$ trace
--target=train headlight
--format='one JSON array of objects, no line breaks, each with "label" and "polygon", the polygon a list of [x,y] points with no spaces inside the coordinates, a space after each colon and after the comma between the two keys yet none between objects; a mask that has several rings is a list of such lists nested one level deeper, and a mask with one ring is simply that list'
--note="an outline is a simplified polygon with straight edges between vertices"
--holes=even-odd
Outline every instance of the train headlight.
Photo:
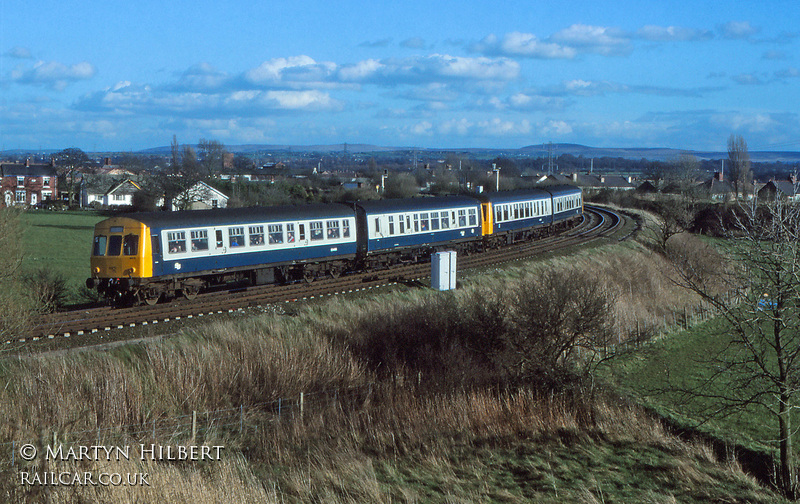
[{"label": "train headlight", "polygon": [[93,271],[95,274],[99,274],[100,272],[100,267],[95,267],[93,270]]}]

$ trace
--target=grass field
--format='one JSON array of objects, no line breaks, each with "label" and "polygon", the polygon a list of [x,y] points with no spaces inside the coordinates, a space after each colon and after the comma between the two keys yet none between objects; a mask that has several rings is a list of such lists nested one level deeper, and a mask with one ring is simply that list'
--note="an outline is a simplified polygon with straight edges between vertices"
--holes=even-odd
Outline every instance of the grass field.
[{"label": "grass field", "polygon": [[[610,361],[605,371],[619,389],[642,399],[645,404],[667,417],[677,420],[680,424],[695,427],[718,438],[730,441],[763,452],[777,453],[777,419],[764,408],[756,405],[724,415],[711,415],[721,409],[722,403],[716,398],[694,395],[684,391],[704,384],[706,393],[722,395],[733,383],[734,377],[726,374],[715,376],[719,364],[711,359],[725,349],[730,341],[726,323],[720,319],[713,319],[686,330],[667,335],[632,354]],[[800,418],[795,411],[792,424],[796,425]],[[795,431],[795,444],[800,442],[800,433]]]},{"label": "grass field", "polygon": [[71,301],[77,301],[77,292],[89,275],[89,259],[94,227],[96,223],[107,217],[92,211],[70,212],[42,211],[29,211],[21,215],[22,222],[24,249],[22,268],[23,272],[31,272],[41,268],[50,270],[63,276],[67,282],[72,297]]}]

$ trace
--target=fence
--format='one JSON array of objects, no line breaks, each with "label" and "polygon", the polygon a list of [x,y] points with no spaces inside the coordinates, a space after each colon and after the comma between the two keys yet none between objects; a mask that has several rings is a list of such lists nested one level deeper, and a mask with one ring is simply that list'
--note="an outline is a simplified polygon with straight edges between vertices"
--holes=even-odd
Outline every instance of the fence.
[{"label": "fence", "polygon": [[[333,389],[308,393],[302,392],[295,396],[223,409],[204,411],[193,411],[187,414],[157,419],[143,423],[75,431],[45,431],[36,439],[26,439],[0,443],[0,470],[15,469],[29,460],[20,458],[21,447],[33,445],[40,456],[45,453],[44,447],[49,446],[53,450],[63,447],[62,453],[68,453],[69,447],[83,447],[118,446],[131,443],[156,442],[162,445],[176,444],[193,445],[201,438],[223,433],[242,434],[249,430],[254,431],[263,426],[293,419],[301,419],[311,409],[320,410],[325,407],[365,408],[373,393],[373,383],[361,386]],[[101,450],[102,457],[107,452]],[[252,422],[256,416],[258,422]]]}]

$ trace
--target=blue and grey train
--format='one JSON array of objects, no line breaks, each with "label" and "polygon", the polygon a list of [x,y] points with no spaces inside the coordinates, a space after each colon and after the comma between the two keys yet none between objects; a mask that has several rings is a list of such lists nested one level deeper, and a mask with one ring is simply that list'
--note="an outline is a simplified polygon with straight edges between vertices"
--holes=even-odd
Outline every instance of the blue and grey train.
[{"label": "blue and grey train", "polygon": [[91,275],[86,284],[108,299],[121,303],[155,303],[161,298],[181,295],[191,299],[202,289],[213,285],[245,280],[255,284],[276,283],[327,276],[335,277],[346,272],[384,268],[398,263],[424,260],[437,250],[454,249],[463,253],[476,252],[532,238],[557,226],[569,225],[583,214],[582,190],[573,186],[551,186],[544,188],[491,193],[474,196],[449,196],[354,202],[350,204],[320,204],[172,212],[135,213],[110,218],[96,224],[91,259]]}]

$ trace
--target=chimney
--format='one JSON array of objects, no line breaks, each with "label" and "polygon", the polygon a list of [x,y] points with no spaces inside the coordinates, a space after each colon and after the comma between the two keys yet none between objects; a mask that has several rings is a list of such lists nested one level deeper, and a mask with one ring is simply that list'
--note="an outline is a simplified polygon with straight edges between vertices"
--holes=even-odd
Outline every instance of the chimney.
[{"label": "chimney", "polygon": [[572,180],[573,182],[577,182],[578,178],[578,173],[576,172],[574,173],[572,173]]},{"label": "chimney", "polygon": [[601,184],[605,184],[605,176],[601,176],[600,178],[600,182]]},{"label": "chimney", "polygon": [[26,158],[25,167],[30,167],[30,158]]},{"label": "chimney", "polygon": [[632,176],[628,176],[627,178],[627,182],[630,184],[634,183],[633,182],[633,178]]}]

